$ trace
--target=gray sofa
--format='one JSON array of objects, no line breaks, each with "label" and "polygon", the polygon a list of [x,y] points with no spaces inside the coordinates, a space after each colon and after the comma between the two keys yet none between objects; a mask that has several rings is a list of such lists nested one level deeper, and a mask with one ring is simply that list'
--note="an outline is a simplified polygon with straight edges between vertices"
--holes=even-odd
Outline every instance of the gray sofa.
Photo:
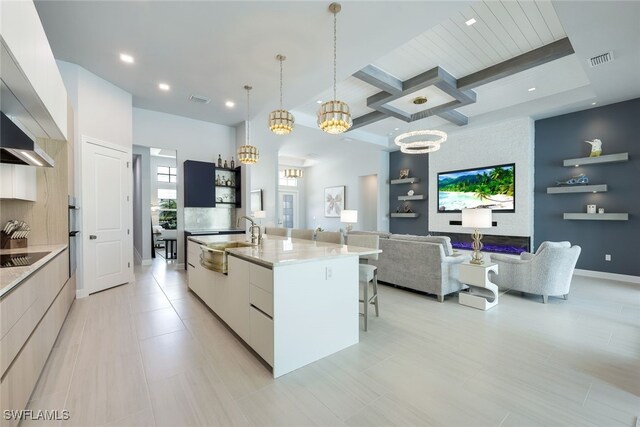
[{"label": "gray sofa", "polygon": [[380,248],[382,252],[377,261],[369,261],[378,267],[378,279],[384,282],[436,295],[440,302],[444,301],[444,296],[467,288],[458,279],[458,264],[470,260],[470,256],[454,254],[449,237],[401,235],[379,232],[354,231],[350,234],[377,234],[380,238]]}]

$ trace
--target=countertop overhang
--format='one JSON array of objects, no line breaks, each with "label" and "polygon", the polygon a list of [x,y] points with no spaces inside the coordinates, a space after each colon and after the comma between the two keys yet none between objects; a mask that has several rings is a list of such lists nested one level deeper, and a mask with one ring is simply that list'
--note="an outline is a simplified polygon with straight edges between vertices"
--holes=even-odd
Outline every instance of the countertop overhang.
[{"label": "countertop overhang", "polygon": [[[262,244],[256,246],[226,249],[229,254],[269,268],[293,264],[345,257],[357,257],[381,253],[382,250],[348,245],[343,245],[277,236],[268,236],[263,236]],[[247,241],[246,235],[215,235],[213,236],[191,236],[187,239],[203,245],[214,243],[236,241]]]},{"label": "countertop overhang", "polygon": [[50,252],[48,254],[30,266],[2,268],[0,270],[0,297],[10,291],[33,273],[46,264],[67,248],[68,244],[59,244],[57,245],[40,245],[30,246],[26,248],[6,249],[0,249],[0,253],[5,254],[25,253],[46,252]]}]

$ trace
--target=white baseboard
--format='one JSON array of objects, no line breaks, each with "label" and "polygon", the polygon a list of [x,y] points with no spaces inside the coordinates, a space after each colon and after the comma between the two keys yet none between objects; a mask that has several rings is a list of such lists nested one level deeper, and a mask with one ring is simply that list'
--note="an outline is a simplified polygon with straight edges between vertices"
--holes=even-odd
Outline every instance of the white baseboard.
[{"label": "white baseboard", "polygon": [[87,297],[88,295],[87,291],[84,289],[77,289],[76,292],[76,299],[79,299]]},{"label": "white baseboard", "polygon": [[598,278],[625,282],[637,284],[640,284],[640,276],[636,276],[620,274],[579,269],[575,269],[573,274],[580,276]]},{"label": "white baseboard", "polygon": [[185,264],[183,263],[179,263],[177,264],[176,265],[176,269],[182,270],[185,269]]}]

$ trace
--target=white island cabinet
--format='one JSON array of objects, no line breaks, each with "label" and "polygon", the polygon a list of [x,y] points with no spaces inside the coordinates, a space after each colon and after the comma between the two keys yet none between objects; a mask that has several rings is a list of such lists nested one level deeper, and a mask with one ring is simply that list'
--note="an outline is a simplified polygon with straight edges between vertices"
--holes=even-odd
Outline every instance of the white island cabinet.
[{"label": "white island cabinet", "polygon": [[191,236],[188,241],[189,259],[188,271],[190,288],[241,338],[273,368],[273,376],[278,377],[357,343],[359,339],[358,257],[376,250],[294,239],[271,237],[259,246],[228,249],[228,275],[212,271],[200,266],[200,244],[243,239],[243,236]]}]

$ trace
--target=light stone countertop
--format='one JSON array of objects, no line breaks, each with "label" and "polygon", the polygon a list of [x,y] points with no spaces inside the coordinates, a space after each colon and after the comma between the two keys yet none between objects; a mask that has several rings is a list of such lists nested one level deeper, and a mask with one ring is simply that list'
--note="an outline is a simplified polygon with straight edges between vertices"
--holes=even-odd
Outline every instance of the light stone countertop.
[{"label": "light stone countertop", "polygon": [[[270,268],[279,266],[350,256],[363,256],[383,252],[379,250],[354,246],[319,242],[309,240],[264,235],[262,244],[257,246],[226,249],[229,254]],[[212,243],[235,241],[247,241],[247,235],[223,235],[221,236],[190,236],[189,240],[205,245]]]},{"label": "light stone countertop", "polygon": [[67,248],[68,244],[58,244],[56,245],[42,245],[28,246],[27,248],[5,249],[0,249],[0,254],[28,253],[43,252],[50,252],[46,256],[40,259],[32,265],[21,267],[0,268],[0,297],[14,288],[30,275],[43,266]]}]

